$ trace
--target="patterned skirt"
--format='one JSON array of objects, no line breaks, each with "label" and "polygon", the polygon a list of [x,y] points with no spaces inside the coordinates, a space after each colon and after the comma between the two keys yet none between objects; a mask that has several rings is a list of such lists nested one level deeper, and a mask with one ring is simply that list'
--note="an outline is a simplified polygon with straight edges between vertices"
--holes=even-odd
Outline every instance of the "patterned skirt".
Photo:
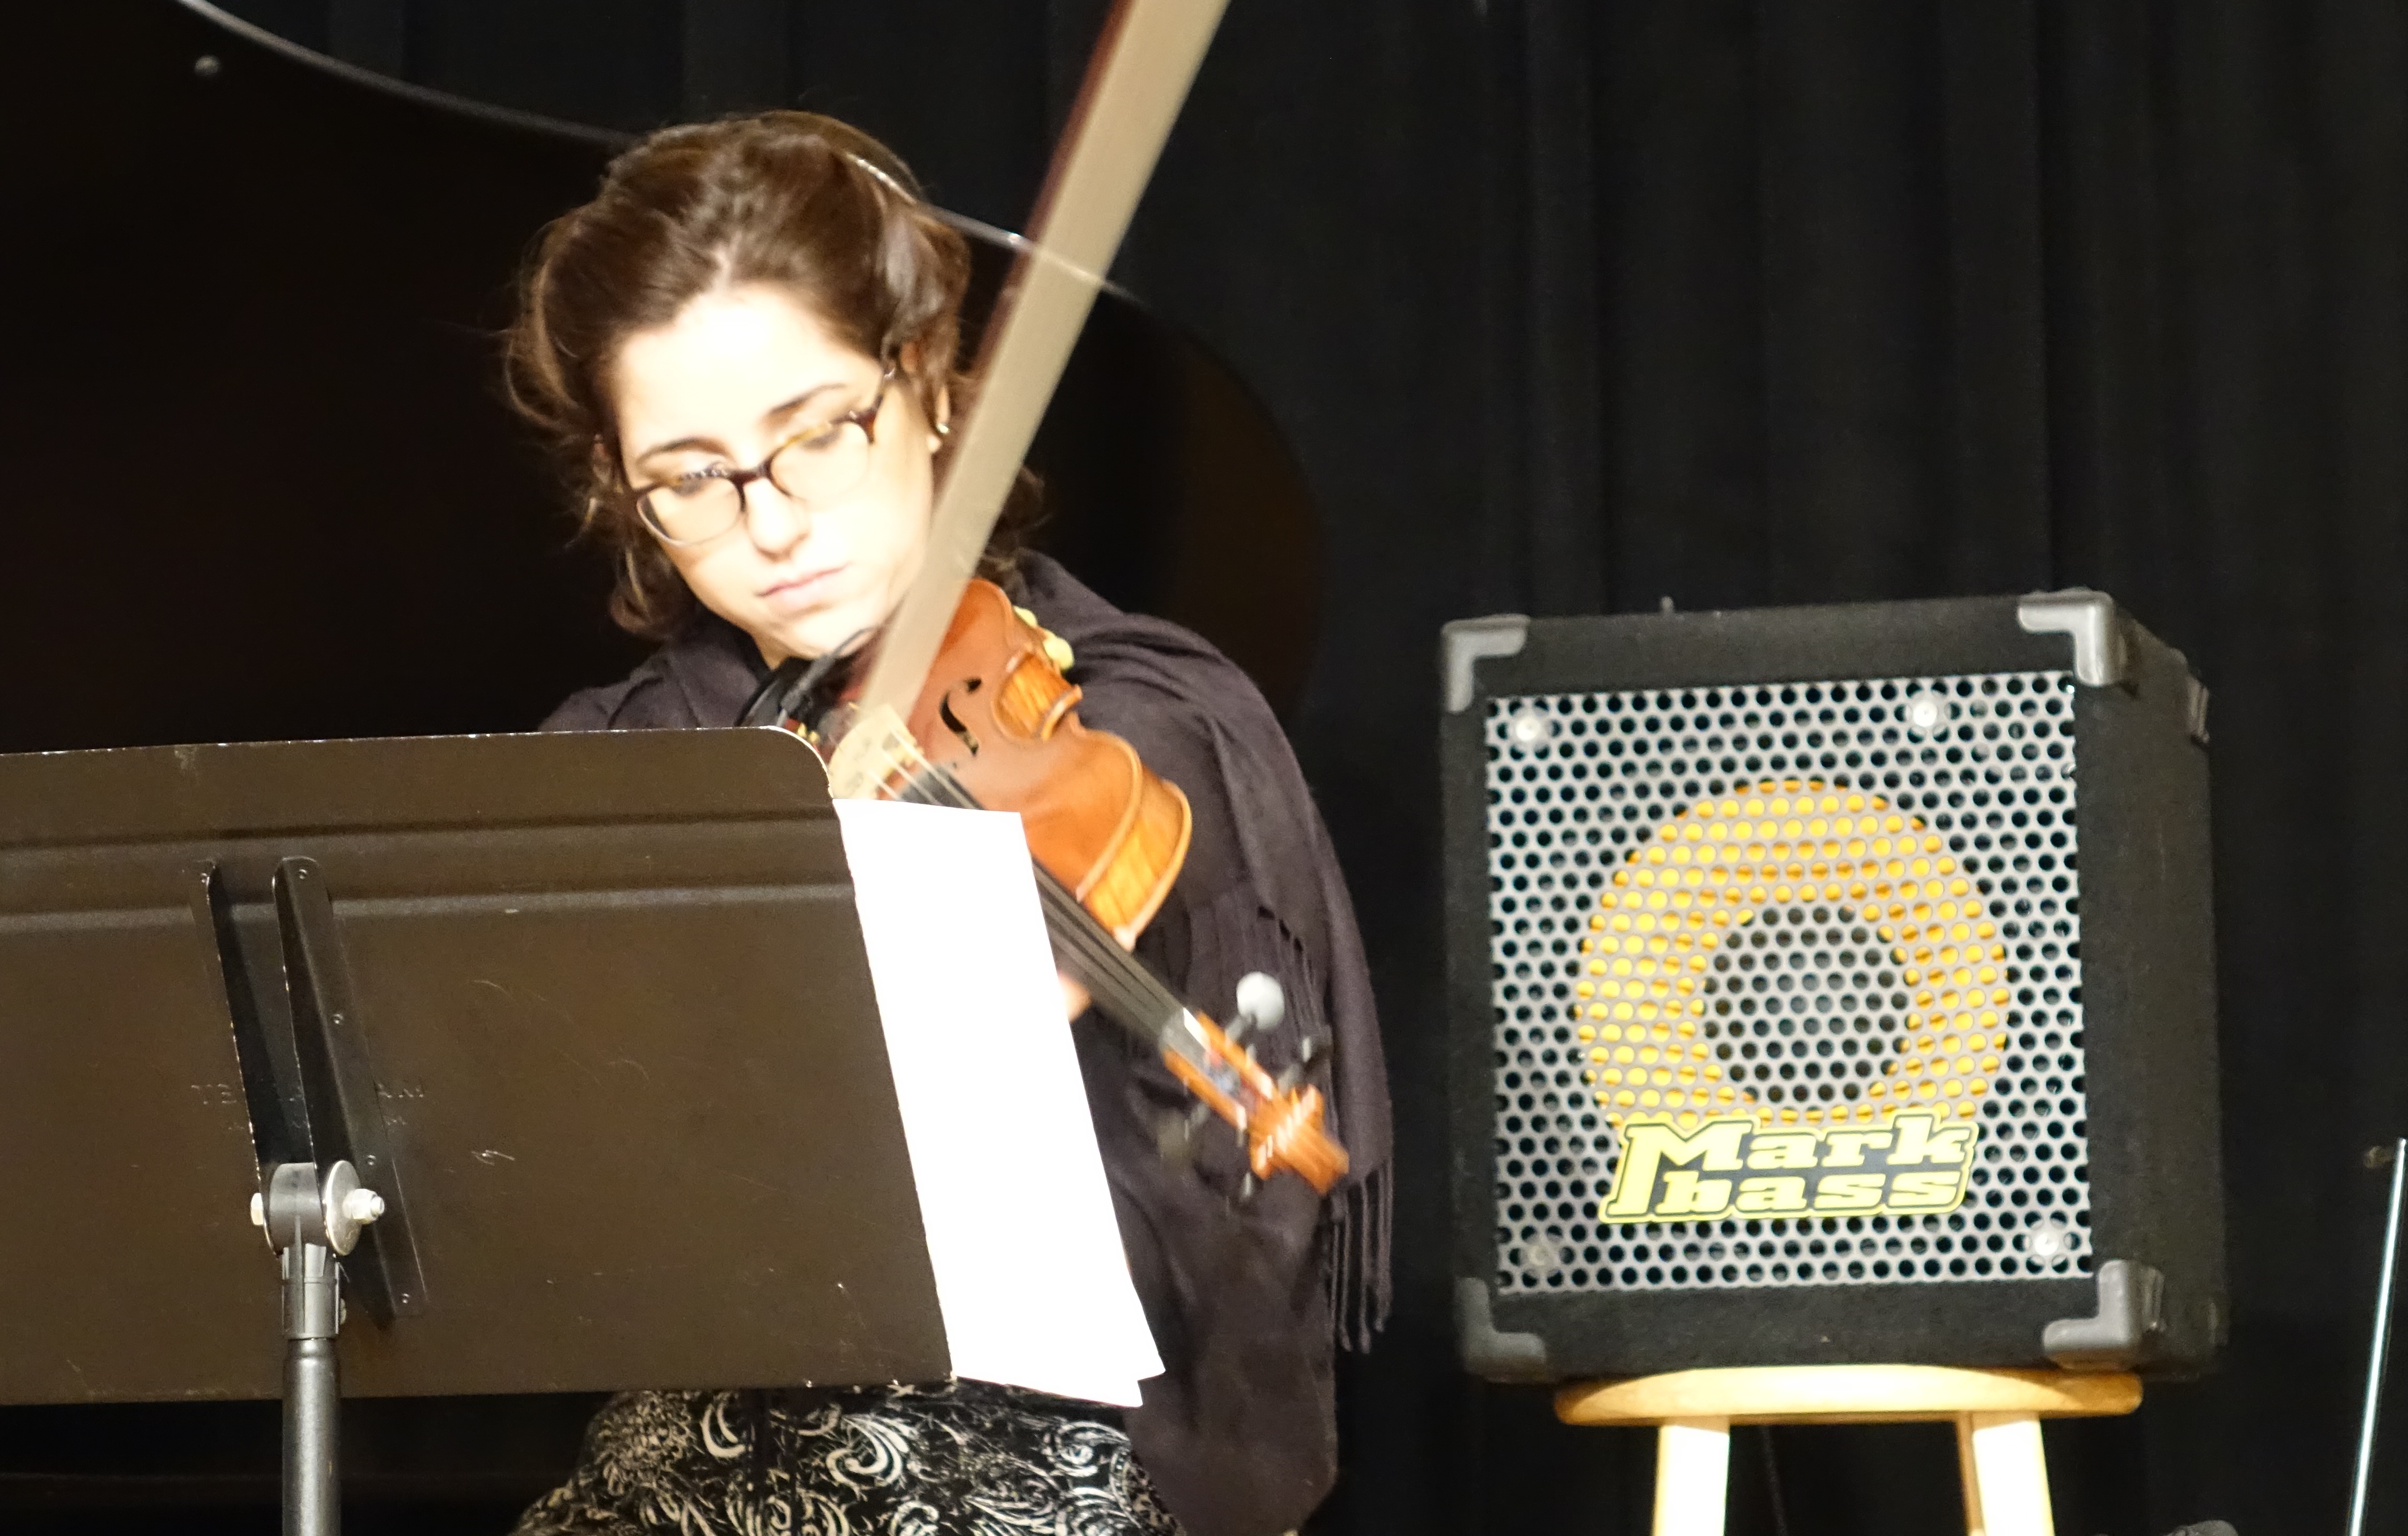
[{"label": "patterned skirt", "polygon": [[699,1536],[1180,1536],[1180,1528],[1159,1501],[1111,1411],[982,1383],[959,1382],[938,1388],[896,1387],[829,1393],[756,1391],[635,1392],[613,1398],[594,1419],[572,1479],[525,1512],[513,1536],[586,1536],[660,1530]]}]

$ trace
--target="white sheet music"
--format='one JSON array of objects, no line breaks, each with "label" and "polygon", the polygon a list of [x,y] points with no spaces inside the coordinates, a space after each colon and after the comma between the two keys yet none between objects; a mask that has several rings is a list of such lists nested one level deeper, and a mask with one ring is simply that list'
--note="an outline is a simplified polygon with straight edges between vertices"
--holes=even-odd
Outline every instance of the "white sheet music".
[{"label": "white sheet music", "polygon": [[878,801],[838,800],[838,809],[955,1374],[1107,1403],[1137,1405],[1139,1381],[1163,1370],[1129,1275],[1054,971],[1022,825],[1017,815]]}]

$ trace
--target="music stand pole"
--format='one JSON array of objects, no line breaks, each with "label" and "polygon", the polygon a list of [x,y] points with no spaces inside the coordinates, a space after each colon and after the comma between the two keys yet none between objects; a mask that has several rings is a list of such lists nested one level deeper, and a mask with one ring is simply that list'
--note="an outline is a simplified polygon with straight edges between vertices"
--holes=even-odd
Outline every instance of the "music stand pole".
[{"label": "music stand pole", "polygon": [[2348,1536],[2361,1536],[2372,1467],[2372,1457],[2381,1396],[2386,1370],[2404,1192],[2408,1192],[2408,1138],[2402,1138],[2371,1155],[2369,1160],[2379,1166],[2378,1156],[2391,1163],[2391,1174],[2368,1370],[2347,1529]]},{"label": "music stand pole", "polygon": [[355,1246],[361,1227],[383,1214],[383,1202],[376,1193],[359,1185],[352,1164],[338,1159],[321,1182],[315,1163],[276,1164],[267,1170],[263,1193],[252,1198],[252,1216],[279,1255],[282,1276],[282,1317],[286,1349],[282,1429],[283,1529],[286,1536],[340,1536],[339,1385],[335,1340],[343,1320],[339,1259]]}]

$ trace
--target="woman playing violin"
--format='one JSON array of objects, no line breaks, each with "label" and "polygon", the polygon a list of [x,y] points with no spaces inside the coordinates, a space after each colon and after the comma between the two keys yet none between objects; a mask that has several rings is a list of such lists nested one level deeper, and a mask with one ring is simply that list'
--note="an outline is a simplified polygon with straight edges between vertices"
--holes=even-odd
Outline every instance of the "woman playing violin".
[{"label": "woman playing violin", "polygon": [[[1364,1345],[1385,1303],[1387,1108],[1370,992],[1354,921],[1326,834],[1276,720],[1245,676],[1192,633],[1113,609],[1052,560],[1020,548],[1022,518],[1006,513],[982,568],[1068,647],[1084,725],[1122,736],[1193,810],[1188,854],[1135,953],[1177,993],[1226,1011],[1240,976],[1268,972],[1286,992],[1283,1021],[1249,1041],[1264,1067],[1319,1087],[1352,1169],[1326,1198],[1295,1176],[1252,1188],[1239,1140],[1209,1125],[1184,1157],[1165,1157],[1160,1132],[1192,1102],[1155,1053],[1089,1018],[1073,1031],[1131,1270],[1167,1369],[1126,1413],[980,1383],[818,1391],[660,1391],[621,1395],[595,1418],[577,1473],[523,1516],[520,1531],[1190,1532],[1195,1536],[1273,1536],[1300,1523],[1335,1477],[1332,1345]],[[974,404],[955,359],[968,252],[891,151],[844,124],[805,113],[774,113],[659,133],[614,162],[599,195],[549,230],[532,266],[509,350],[514,398],[559,447],[592,537],[615,561],[614,619],[662,645],[625,681],[574,695],[546,723],[558,730],[731,725],[775,666],[847,654],[884,624],[921,568],[952,422]]]}]

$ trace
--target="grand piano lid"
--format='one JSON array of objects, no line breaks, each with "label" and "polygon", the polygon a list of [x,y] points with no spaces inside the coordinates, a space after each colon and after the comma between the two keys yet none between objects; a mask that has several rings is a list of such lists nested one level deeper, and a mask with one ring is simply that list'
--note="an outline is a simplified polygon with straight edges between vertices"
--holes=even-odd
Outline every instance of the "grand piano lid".
[{"label": "grand piano lid", "polygon": [[[609,630],[601,610],[608,578],[592,553],[569,547],[561,491],[500,396],[498,346],[520,266],[542,224],[589,195],[621,135],[450,96],[328,59],[194,0],[77,0],[12,16],[19,59],[42,62],[0,110],[22,153],[8,157],[10,294],[0,324],[21,402],[1,416],[19,592],[0,611],[14,674],[0,718],[0,751],[155,742],[526,728],[570,689],[620,677],[642,648]],[[1256,398],[1200,344],[1115,289],[1100,300],[1028,461],[1046,482],[1049,515],[1037,542],[1116,602],[1188,624],[1228,652],[1284,712],[1301,693],[1322,597],[1317,524],[1297,462]],[[962,219],[975,253],[973,327],[1009,264],[1008,236]]]}]

